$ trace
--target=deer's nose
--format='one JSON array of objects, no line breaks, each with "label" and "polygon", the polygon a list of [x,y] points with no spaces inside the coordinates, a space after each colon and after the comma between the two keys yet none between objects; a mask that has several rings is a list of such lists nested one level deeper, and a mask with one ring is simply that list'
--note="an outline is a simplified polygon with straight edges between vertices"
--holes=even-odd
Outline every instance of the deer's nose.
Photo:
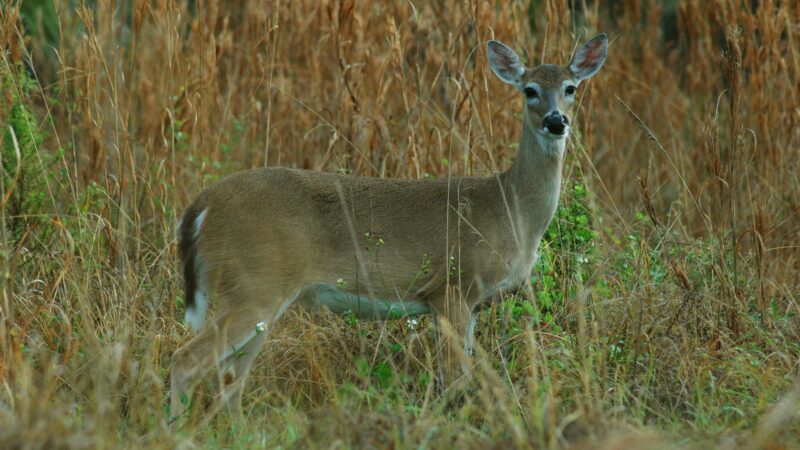
[{"label": "deer's nose", "polygon": [[552,134],[559,135],[564,135],[568,122],[567,117],[556,112],[548,115],[544,118],[543,127],[547,128]]}]

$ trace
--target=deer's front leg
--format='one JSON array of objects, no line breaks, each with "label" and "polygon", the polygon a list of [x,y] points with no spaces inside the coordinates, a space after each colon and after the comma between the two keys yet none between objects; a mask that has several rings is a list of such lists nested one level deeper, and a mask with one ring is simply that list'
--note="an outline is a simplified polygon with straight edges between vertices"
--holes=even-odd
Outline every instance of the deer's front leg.
[{"label": "deer's front leg", "polygon": [[437,337],[440,372],[440,378],[446,388],[460,385],[469,373],[469,356],[471,356],[474,338],[475,317],[470,302],[453,293],[433,306]]}]

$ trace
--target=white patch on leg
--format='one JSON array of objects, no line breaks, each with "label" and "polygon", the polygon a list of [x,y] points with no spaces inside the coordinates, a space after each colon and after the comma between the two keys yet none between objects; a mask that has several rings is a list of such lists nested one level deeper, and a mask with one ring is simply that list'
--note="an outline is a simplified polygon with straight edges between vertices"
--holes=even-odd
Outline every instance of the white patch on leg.
[{"label": "white patch on leg", "polygon": [[475,314],[471,313],[468,321],[466,333],[464,341],[464,351],[466,358],[462,359],[461,368],[463,374],[469,374],[470,370],[470,364],[469,360],[472,356],[474,348],[474,333],[477,319]]},{"label": "white patch on leg", "polygon": [[475,336],[474,336],[477,319],[475,314],[473,312],[470,316],[466,332],[464,348],[465,350],[465,354],[469,357],[473,356],[474,344]]}]

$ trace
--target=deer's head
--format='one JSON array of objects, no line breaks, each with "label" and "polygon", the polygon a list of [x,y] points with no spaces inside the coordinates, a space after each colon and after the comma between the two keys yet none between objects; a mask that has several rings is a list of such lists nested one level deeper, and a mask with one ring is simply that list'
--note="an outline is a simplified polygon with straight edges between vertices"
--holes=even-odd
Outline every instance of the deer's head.
[{"label": "deer's head", "polygon": [[538,139],[554,141],[566,139],[570,131],[574,103],[578,87],[582,81],[591,77],[599,70],[606,58],[608,47],[608,39],[606,34],[599,34],[578,48],[569,64],[565,66],[546,64],[527,69],[513,49],[498,41],[489,41],[487,46],[489,62],[494,72],[501,80],[514,86],[522,93],[525,99],[525,124],[529,132],[534,132]]}]

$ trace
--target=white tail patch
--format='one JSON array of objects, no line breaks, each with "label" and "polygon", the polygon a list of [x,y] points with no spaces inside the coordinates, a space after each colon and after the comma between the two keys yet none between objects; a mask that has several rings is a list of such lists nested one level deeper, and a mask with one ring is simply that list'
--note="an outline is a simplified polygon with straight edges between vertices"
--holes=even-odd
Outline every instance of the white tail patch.
[{"label": "white tail patch", "polygon": [[207,294],[204,292],[198,291],[195,295],[196,306],[187,308],[185,316],[185,322],[191,327],[194,332],[198,331],[204,322],[207,311]]},{"label": "white tail patch", "polygon": [[185,321],[194,331],[198,331],[204,322],[208,310],[209,298],[209,290],[205,263],[196,242],[199,237],[203,223],[207,216],[208,208],[206,208],[195,218],[193,236],[195,248],[194,268],[193,266],[195,282],[194,304],[186,309],[185,317]]},{"label": "white tail patch", "polygon": [[194,225],[194,231],[193,238],[196,240],[199,236],[203,224],[208,212],[208,208],[206,208],[196,217]]}]

